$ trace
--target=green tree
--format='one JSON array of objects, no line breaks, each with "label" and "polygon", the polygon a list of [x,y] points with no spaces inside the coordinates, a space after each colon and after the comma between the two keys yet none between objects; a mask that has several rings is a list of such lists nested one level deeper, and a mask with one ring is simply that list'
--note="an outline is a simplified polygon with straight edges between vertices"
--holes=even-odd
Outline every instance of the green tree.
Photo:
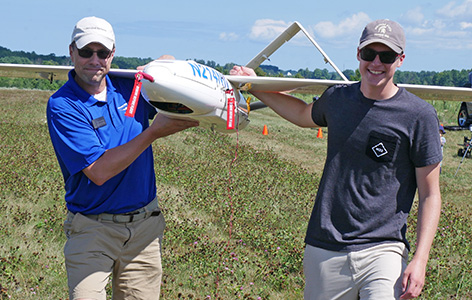
[{"label": "green tree", "polygon": [[8,56],[4,57],[1,57],[0,59],[0,63],[4,63],[19,64],[32,64],[31,60],[25,57],[17,56]]},{"label": "green tree", "polygon": [[361,75],[359,69],[356,69],[355,73],[349,77],[349,80],[354,81],[360,81],[361,79]]}]

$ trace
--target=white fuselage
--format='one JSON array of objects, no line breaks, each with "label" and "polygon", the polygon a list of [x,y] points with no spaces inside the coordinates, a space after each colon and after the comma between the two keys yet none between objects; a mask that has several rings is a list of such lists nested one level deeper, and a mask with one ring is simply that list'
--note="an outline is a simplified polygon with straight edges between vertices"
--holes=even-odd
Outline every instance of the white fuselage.
[{"label": "white fuselage", "polygon": [[[157,60],[150,63],[145,67],[144,72],[153,77],[154,81],[143,80],[144,93],[148,98],[150,103],[162,113],[175,118],[191,118],[200,121],[201,126],[210,127],[221,132],[233,132],[238,129],[243,129],[249,122],[246,110],[246,103],[244,98],[237,88],[232,86],[225,76],[213,68],[191,61],[169,60]],[[235,107],[234,114],[235,128],[227,130],[228,115],[230,121],[232,116],[228,114],[228,100],[230,96],[235,98]],[[235,93],[231,96],[231,91]]]}]

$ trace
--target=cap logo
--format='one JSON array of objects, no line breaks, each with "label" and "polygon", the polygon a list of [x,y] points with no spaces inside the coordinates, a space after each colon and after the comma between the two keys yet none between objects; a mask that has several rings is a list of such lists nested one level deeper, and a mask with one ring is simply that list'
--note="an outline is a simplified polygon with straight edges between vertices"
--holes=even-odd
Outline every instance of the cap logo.
[{"label": "cap logo", "polygon": [[390,37],[389,33],[392,32],[392,28],[387,24],[380,24],[376,26],[375,29],[378,32],[373,35],[383,38],[390,38]]},{"label": "cap logo", "polygon": [[103,28],[96,26],[88,26],[90,27],[86,27],[85,26],[84,31],[87,30],[98,30],[106,32],[107,30]]}]

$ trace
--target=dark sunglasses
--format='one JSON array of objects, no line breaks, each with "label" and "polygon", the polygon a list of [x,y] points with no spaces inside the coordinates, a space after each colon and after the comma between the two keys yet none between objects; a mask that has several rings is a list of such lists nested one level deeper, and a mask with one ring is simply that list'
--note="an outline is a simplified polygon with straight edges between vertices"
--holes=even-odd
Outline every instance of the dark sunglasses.
[{"label": "dark sunglasses", "polygon": [[92,57],[95,52],[99,58],[102,59],[106,59],[111,56],[112,51],[103,49],[96,51],[91,50],[86,48],[81,48],[83,49],[77,49],[78,51],[79,56],[83,58],[88,58]]},{"label": "dark sunglasses", "polygon": [[362,60],[371,62],[375,59],[378,54],[379,57],[381,62],[387,64],[392,64],[400,55],[393,51],[384,51],[378,52],[370,48],[364,48],[360,50],[360,55]]}]

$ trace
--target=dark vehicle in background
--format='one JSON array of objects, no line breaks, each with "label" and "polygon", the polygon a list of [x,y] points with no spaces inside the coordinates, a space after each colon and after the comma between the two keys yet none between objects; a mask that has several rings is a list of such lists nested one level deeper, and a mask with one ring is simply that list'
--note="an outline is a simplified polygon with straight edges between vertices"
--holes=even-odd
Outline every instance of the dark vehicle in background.
[{"label": "dark vehicle in background", "polygon": [[[470,124],[472,124],[472,102],[462,102],[459,111],[457,119],[458,125],[461,127],[469,127]],[[472,72],[470,72],[468,76],[469,80],[464,86],[465,87],[472,87]]]},{"label": "dark vehicle in background", "polygon": [[457,119],[458,125],[461,127],[468,127],[471,123],[472,125],[472,102],[462,102],[459,111]]}]

